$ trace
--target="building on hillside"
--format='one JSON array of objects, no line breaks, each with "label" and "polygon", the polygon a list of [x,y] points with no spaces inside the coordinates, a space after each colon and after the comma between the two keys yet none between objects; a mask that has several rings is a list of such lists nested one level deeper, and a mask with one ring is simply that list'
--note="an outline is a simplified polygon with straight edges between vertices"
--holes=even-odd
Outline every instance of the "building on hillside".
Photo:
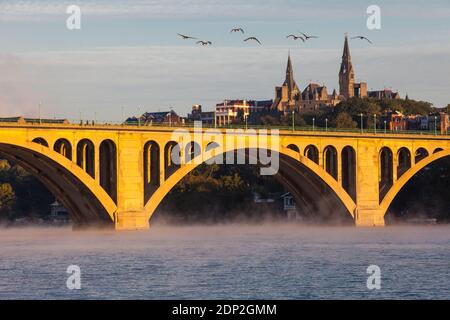
[{"label": "building on hillside", "polygon": [[305,89],[302,93],[302,97],[300,111],[315,110],[319,109],[320,107],[327,106],[336,106],[340,101],[339,97],[335,89],[331,95],[328,94],[327,87],[324,85],[320,86],[320,84],[310,83]]},{"label": "building on hillside", "polygon": [[140,125],[144,126],[159,125],[170,125],[168,126],[177,125],[181,125],[185,123],[185,119],[181,117],[174,111],[170,110],[171,111],[157,112],[147,112],[143,114],[139,117],[131,117],[126,120],[124,124],[131,125]]},{"label": "building on hillside", "polygon": [[213,125],[214,123],[215,112],[213,111],[206,112],[202,111],[202,106],[200,105],[192,105],[192,110],[190,114],[188,114],[187,121],[193,123],[191,122],[199,121],[203,124],[209,125]]},{"label": "building on hillside", "polygon": [[[408,130],[408,119],[402,113],[398,111],[393,111],[395,112],[388,110],[390,111],[385,111],[385,112],[382,117],[382,122],[386,121],[386,129],[392,131],[403,131]],[[384,125],[383,123],[383,127],[384,129]]]},{"label": "building on hillside", "polygon": [[282,86],[275,88],[275,98],[272,103],[271,110],[276,110],[285,114],[289,114],[293,111],[298,112],[313,110],[316,110],[324,106],[336,106],[340,101],[335,89],[331,95],[329,95],[326,86],[313,83],[308,84],[304,91],[301,91],[295,81],[293,71],[292,62],[289,54],[285,80]]},{"label": "building on hillside", "polygon": [[400,94],[389,89],[383,89],[385,90],[375,91],[370,91],[368,92],[368,96],[369,98],[373,98],[381,100],[398,99],[400,99]]},{"label": "building on hillside", "polygon": [[322,107],[334,107],[342,101],[355,97],[361,98],[372,97],[378,99],[400,99],[399,93],[391,90],[372,91],[368,91],[368,86],[366,82],[355,82],[355,72],[350,51],[348,36],[346,34],[345,38],[341,64],[339,72],[339,94],[334,90],[330,95],[326,86],[315,83],[309,83],[302,92],[295,81],[291,57],[289,54],[288,58],[285,81],[281,87],[275,87],[275,97],[271,109],[287,114],[293,111],[300,112],[305,111],[316,110]]},{"label": "building on hillside", "polygon": [[283,113],[289,113],[293,111],[298,111],[300,107],[301,92],[294,79],[293,69],[290,55],[289,53],[288,60],[286,70],[286,75],[284,83],[281,87],[275,87],[275,97],[271,109],[277,110]]},{"label": "building on hillside", "polygon": [[406,115],[407,126],[407,130],[416,131],[423,131],[428,130],[428,118],[427,116],[419,115],[408,115],[407,117]]},{"label": "building on hillside", "polygon": [[443,112],[438,112],[436,113],[430,114],[428,117],[428,125],[429,131],[436,132],[441,134],[444,135],[448,133],[450,125],[449,120],[449,115]]},{"label": "building on hillside", "polygon": [[0,118],[0,122],[7,123],[29,124],[70,124],[69,120],[65,119],[49,119],[41,118],[43,119],[35,118],[27,118],[20,116],[21,117],[16,117]]},{"label": "building on hillside", "polygon": [[271,107],[273,104],[273,100],[262,100],[258,101],[254,100],[250,100],[249,102],[250,108],[250,114],[256,113],[260,113],[268,111],[270,111]]},{"label": "building on hillside", "polygon": [[[216,121],[218,126],[222,126],[227,125],[234,123],[238,121],[242,122],[246,118],[250,115],[250,105],[249,101],[245,100],[224,100],[223,102],[216,105]],[[243,119],[238,119],[241,117]]]}]

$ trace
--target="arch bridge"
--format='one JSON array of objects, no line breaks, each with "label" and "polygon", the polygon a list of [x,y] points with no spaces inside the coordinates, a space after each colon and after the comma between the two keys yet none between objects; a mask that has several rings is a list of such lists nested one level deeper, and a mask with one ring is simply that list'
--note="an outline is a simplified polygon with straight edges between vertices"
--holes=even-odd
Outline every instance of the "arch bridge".
[{"label": "arch bridge", "polygon": [[[237,146],[225,142],[225,129],[201,130],[205,137],[196,143],[194,129],[184,128],[193,141],[183,145],[173,139],[174,127],[141,127],[101,125],[87,126],[61,124],[0,124],[0,156],[18,163],[39,179],[68,210],[76,226],[105,225],[118,230],[136,230],[148,228],[150,219],[158,206],[171,189],[184,177],[202,162],[227,154],[236,153]],[[450,137],[425,135],[281,131],[276,139],[271,136],[266,148],[272,156],[277,155],[279,159],[279,170],[275,176],[294,196],[299,207],[307,213],[323,211],[332,215],[341,210],[352,218],[356,226],[384,226],[384,217],[390,205],[403,186],[417,173],[433,162],[450,155]],[[240,147],[246,151],[247,156],[258,137],[252,130],[232,135],[232,139],[238,140],[243,136]],[[174,154],[178,155],[180,161],[174,161]]]}]

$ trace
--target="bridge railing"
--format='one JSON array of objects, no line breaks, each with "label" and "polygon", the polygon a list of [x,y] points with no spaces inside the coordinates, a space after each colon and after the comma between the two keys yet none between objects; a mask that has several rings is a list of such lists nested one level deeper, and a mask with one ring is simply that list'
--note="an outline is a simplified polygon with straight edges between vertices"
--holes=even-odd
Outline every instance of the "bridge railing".
[{"label": "bridge railing", "polygon": [[[449,136],[448,132],[442,133],[438,131],[422,130],[424,131],[410,130],[402,130],[400,131],[381,128],[373,129],[375,128],[338,128],[330,127],[310,126],[263,125],[237,124],[224,125],[202,124],[202,128],[207,129],[252,129],[259,130],[263,129],[272,130],[277,129],[281,131],[323,133],[342,133],[365,134],[381,135],[382,134],[407,135],[443,136]],[[128,128],[137,128],[141,129],[150,128],[165,128],[170,127],[175,128],[194,128],[194,123],[147,123],[111,121],[77,120],[69,120],[65,123],[54,121],[48,121],[18,122],[13,119],[0,119],[0,126],[26,126],[37,127],[41,126],[50,127],[59,127],[63,126],[78,127],[92,127],[109,128],[113,127]]]}]

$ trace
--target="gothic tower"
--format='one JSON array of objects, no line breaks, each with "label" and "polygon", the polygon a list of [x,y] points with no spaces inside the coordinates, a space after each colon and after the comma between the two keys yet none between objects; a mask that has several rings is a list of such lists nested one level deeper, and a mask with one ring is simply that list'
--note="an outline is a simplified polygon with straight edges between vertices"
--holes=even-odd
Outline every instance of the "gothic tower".
[{"label": "gothic tower", "polygon": [[355,93],[355,76],[350,53],[348,42],[348,37],[346,34],[342,61],[339,76],[340,95],[341,95],[347,99],[353,97]]}]

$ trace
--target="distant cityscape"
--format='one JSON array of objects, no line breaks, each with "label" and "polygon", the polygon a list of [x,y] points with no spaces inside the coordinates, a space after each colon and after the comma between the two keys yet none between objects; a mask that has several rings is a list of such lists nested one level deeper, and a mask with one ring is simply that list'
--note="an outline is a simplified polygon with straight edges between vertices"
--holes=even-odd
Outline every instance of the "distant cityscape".
[{"label": "distant cityscape", "polygon": [[[288,57],[284,84],[275,87],[274,99],[264,100],[227,99],[222,102],[217,103],[213,111],[204,111],[201,105],[192,105],[192,111],[186,117],[182,117],[172,110],[164,112],[148,112],[136,117],[131,117],[126,120],[126,124],[135,124],[148,125],[155,124],[180,125],[200,121],[206,125],[214,125],[219,127],[238,124],[260,125],[262,116],[269,115],[276,118],[289,116],[293,114],[305,114],[322,110],[329,110],[335,107],[340,103],[353,98],[383,100],[401,100],[400,94],[390,89],[386,89],[375,91],[369,91],[366,82],[355,83],[355,71],[352,61],[348,39],[346,35],[344,43],[342,61],[339,73],[339,95],[335,88],[330,95],[327,86],[316,83],[309,83],[302,92],[294,79],[293,67],[290,53]],[[436,131],[446,134],[450,126],[448,113],[443,110],[437,110],[429,114],[404,114],[397,110],[382,110],[379,128],[391,131]],[[404,100],[410,100],[407,93]]]},{"label": "distant cityscape", "polygon": [[[308,83],[303,91],[299,87],[294,78],[293,66],[290,54],[288,54],[285,80],[281,86],[276,86],[274,90],[274,98],[266,100],[228,99],[218,103],[210,110],[205,111],[202,105],[197,104],[193,105],[190,113],[185,117],[180,115],[171,108],[167,111],[149,112],[129,117],[122,123],[126,125],[138,125],[142,126],[159,125],[178,126],[191,124],[198,121],[204,125],[220,127],[232,125],[270,125],[291,124],[294,117],[309,119],[309,121],[302,122],[298,125],[323,127],[324,121],[317,121],[321,114],[331,113],[342,103],[352,101],[352,99],[364,99],[384,102],[401,101],[411,101],[407,93],[403,100],[398,92],[388,89],[369,91],[366,82],[355,82],[355,71],[352,61],[348,39],[346,34],[339,75],[339,93],[334,89],[330,94],[327,86],[316,83]],[[428,112],[416,113],[404,113],[394,108],[385,108],[375,115],[375,128],[397,132],[404,131],[432,131],[447,135],[450,125],[448,110],[450,105],[445,108],[435,108],[426,102],[419,102],[430,106]],[[52,123],[69,124],[68,119],[44,119],[17,117],[1,118],[0,122],[37,123]],[[360,113],[349,112],[349,116],[356,121],[351,125],[365,126],[370,127],[369,117],[374,115]],[[95,121],[84,121],[80,119],[81,124],[95,124]],[[325,125],[328,125],[328,119],[325,119]]]}]

